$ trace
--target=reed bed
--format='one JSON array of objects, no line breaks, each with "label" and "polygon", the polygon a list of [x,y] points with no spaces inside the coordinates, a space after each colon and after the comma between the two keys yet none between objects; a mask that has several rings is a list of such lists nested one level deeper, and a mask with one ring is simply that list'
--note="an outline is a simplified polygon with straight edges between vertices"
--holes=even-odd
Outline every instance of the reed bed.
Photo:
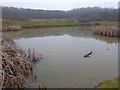
[{"label": "reed bed", "polygon": [[3,86],[4,78],[4,73],[2,67],[2,61],[0,57],[0,90],[1,90],[2,86]]},{"label": "reed bed", "polygon": [[2,52],[0,52],[0,53],[2,56],[2,67],[0,69],[3,69],[1,70],[0,71],[5,71],[0,75],[2,75],[2,79],[5,78],[2,83],[3,83],[3,87],[1,88],[6,88],[13,87],[22,88],[27,87],[25,78],[29,73],[31,71],[28,71],[32,68],[31,63],[29,60],[28,55],[20,49],[16,47],[15,43],[10,38],[5,36],[4,34],[3,37],[1,45],[2,47]]},{"label": "reed bed", "polygon": [[120,35],[120,30],[118,29],[118,25],[110,25],[104,26],[105,25],[101,26],[97,26],[95,29],[94,31],[93,29],[93,33],[96,35],[99,35],[113,37],[119,37]]},{"label": "reed bed", "polygon": [[[37,57],[40,55],[36,55],[34,50],[33,48],[33,52],[30,48],[28,51],[28,53],[26,53],[19,48],[18,48],[14,42],[9,36],[3,35],[2,40],[0,46],[1,47],[2,47],[0,51],[1,51],[0,54],[3,57],[0,59],[0,90],[1,90],[1,88],[14,88],[12,87],[19,88],[25,88],[29,86],[27,83],[27,81],[25,79],[29,74],[32,70],[32,62],[35,62],[40,60],[40,57]],[[47,86],[45,85],[39,84],[38,83],[37,88],[42,88],[46,90]]]}]

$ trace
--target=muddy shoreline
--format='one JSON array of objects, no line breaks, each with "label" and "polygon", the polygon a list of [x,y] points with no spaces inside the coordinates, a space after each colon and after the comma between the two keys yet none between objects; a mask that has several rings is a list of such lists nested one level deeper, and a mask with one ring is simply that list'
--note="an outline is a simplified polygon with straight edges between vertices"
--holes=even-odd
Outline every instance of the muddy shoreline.
[{"label": "muddy shoreline", "polygon": [[35,28],[48,27],[66,27],[79,26],[99,26],[97,25],[86,24],[83,24],[79,25],[58,25],[46,26],[21,26],[24,28]]}]

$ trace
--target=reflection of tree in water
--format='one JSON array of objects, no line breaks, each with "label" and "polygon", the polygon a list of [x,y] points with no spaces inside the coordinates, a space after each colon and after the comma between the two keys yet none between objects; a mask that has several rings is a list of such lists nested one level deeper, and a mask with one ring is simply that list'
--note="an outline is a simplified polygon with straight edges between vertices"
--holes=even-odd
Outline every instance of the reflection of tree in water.
[{"label": "reflection of tree in water", "polygon": [[105,42],[109,44],[115,43],[116,45],[118,42],[118,38],[114,37],[108,37],[96,35],[94,35],[94,37],[96,40],[100,40]]}]

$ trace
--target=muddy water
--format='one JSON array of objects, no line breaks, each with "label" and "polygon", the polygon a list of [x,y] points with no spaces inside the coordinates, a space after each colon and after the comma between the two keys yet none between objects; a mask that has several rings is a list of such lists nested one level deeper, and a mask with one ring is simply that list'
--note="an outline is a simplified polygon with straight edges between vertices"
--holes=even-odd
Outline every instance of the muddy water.
[{"label": "muddy water", "polygon": [[[47,87],[52,88],[87,88],[94,87],[102,80],[112,79],[118,76],[118,45],[117,38],[113,38],[100,36],[96,36],[91,33],[91,30],[95,28],[93,27],[67,27],[63,28],[49,28],[29,29],[23,30],[22,32],[18,32],[10,33],[9,34],[13,36],[13,38],[19,47],[23,48],[26,52],[28,48],[31,48],[35,50],[38,54],[42,55],[42,60],[37,62],[33,64],[33,74],[29,77],[28,78],[29,83],[33,86],[33,88],[36,83],[43,83],[47,85]],[[84,58],[84,55],[90,52],[90,51],[94,52],[88,58]],[[36,74],[36,80],[34,77]]]}]

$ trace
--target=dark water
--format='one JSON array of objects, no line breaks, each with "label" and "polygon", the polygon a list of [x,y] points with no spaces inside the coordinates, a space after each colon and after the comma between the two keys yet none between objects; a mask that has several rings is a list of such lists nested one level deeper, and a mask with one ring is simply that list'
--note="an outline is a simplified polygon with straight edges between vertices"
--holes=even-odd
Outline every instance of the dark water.
[{"label": "dark water", "polygon": [[[94,29],[94,27],[67,27],[63,28],[49,28],[29,29],[23,30],[22,32],[18,32],[10,33],[13,37],[18,46],[22,48],[27,51],[28,48],[34,48],[35,52],[43,56],[42,60],[34,64],[33,63],[34,68],[33,73],[28,79],[28,80],[33,86],[37,83],[43,83],[47,85],[47,87],[52,88],[87,88],[94,87],[102,80],[112,79],[116,77],[118,77],[118,43],[117,38],[113,38],[93,35],[90,31]],[[93,52],[91,56],[87,58],[84,58],[84,55],[90,52],[91,51]],[[36,75],[36,79],[35,80],[34,75]]]}]

